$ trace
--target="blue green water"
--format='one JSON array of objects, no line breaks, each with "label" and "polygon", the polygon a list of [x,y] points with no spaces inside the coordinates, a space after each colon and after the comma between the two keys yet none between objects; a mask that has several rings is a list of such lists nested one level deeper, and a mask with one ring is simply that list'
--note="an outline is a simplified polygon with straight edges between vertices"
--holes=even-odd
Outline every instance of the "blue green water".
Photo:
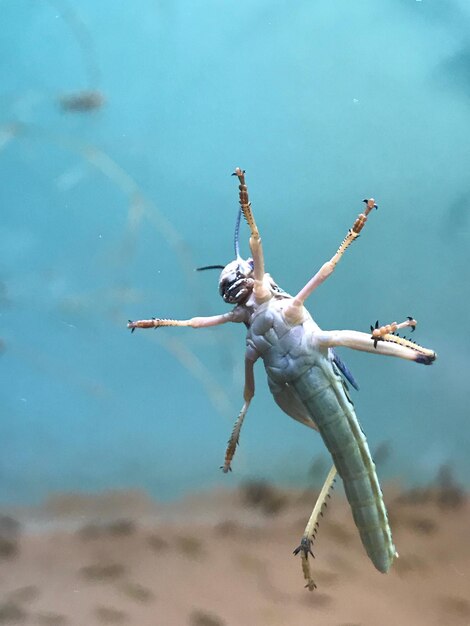
[{"label": "blue green water", "polygon": [[[136,487],[164,500],[194,490],[256,477],[291,484],[305,484],[312,461],[323,453],[320,437],[284,416],[269,396],[261,363],[256,368],[257,388],[230,477],[219,473],[227,439],[242,402],[244,330],[240,325],[207,330],[169,329],[128,333],[126,320],[153,316],[183,318],[227,311],[217,292],[217,273],[194,274],[194,266],[230,261],[237,204],[236,182],[229,176],[235,166],[245,167],[253,206],[263,239],[267,269],[286,290],[295,292],[336,249],[362,206],[362,198],[374,195],[380,207],[330,280],[311,299],[308,307],[321,327],[366,330],[377,318],[384,323],[413,315],[418,321],[416,341],[439,352],[436,364],[426,369],[404,361],[341,351],[362,388],[353,400],[372,449],[388,441],[391,454],[381,473],[408,483],[431,481],[440,465],[450,464],[459,480],[469,485],[469,370],[470,98],[470,6],[463,0],[380,0],[315,2],[138,0],[130,3],[52,0],[3,0],[0,4],[0,421],[0,502],[34,502],[55,491]],[[96,110],[82,113],[61,111],[59,98],[89,89],[101,91],[106,103]],[[242,228],[242,250],[247,254],[247,231]]]}]

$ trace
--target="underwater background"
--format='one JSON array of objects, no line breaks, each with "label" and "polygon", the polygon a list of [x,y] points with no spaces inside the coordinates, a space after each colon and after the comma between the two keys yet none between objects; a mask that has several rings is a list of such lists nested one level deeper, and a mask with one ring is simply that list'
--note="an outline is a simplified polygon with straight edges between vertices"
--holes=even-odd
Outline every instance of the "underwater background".
[{"label": "underwater background", "polygon": [[[329,464],[320,437],[285,416],[270,397],[261,361],[255,366],[256,394],[245,423],[231,475],[220,473],[225,445],[242,402],[245,329],[241,324],[197,331],[183,328],[129,333],[126,320],[156,316],[182,319],[228,311],[217,290],[218,272],[194,273],[197,266],[228,263],[233,257],[233,233],[238,204],[237,183],[230,175],[236,166],[246,169],[247,183],[264,246],[267,269],[284,289],[295,293],[336,250],[363,205],[362,198],[373,196],[378,204],[358,242],[350,248],[334,274],[308,301],[309,310],[321,328],[366,330],[377,318],[383,324],[412,315],[419,321],[413,340],[439,353],[432,368],[347,350],[340,351],[361,386],[352,398],[372,451],[382,451],[379,476],[408,485],[428,485],[445,465],[457,481],[469,487],[469,399],[470,70],[470,6],[463,0],[380,0],[315,2],[139,0],[128,3],[52,0],[3,0],[0,4],[0,504],[30,505],[56,492],[139,489],[164,502],[214,486],[230,487],[253,478],[296,487],[322,483]],[[248,228],[242,223],[242,254],[248,255]]]},{"label": "underwater background", "polygon": [[[135,0],[128,2],[77,0],[0,0],[0,624],[51,626],[312,626],[469,626],[470,502],[469,337],[470,269],[470,4],[465,0],[333,0],[295,1]],[[230,309],[218,295],[218,271],[196,272],[197,267],[231,262],[238,201],[235,167],[245,168],[250,197],[263,242],[267,270],[287,292],[296,293],[337,249],[368,198],[375,197],[378,207],[331,277],[306,302],[320,328],[361,330],[413,316],[419,323],[411,338],[439,355],[432,367],[345,349],[338,351],[360,385],[350,393],[376,463],[398,556],[385,577],[368,560],[339,480],[314,527],[313,560],[294,555],[331,462],[319,435],[282,414],[269,392],[262,362],[255,365],[256,394],[246,418],[230,475],[221,473],[226,444],[243,401],[245,329],[241,323],[206,329],[174,328],[128,331],[127,320],[217,315]],[[241,252],[248,257],[248,227],[241,223]]]}]

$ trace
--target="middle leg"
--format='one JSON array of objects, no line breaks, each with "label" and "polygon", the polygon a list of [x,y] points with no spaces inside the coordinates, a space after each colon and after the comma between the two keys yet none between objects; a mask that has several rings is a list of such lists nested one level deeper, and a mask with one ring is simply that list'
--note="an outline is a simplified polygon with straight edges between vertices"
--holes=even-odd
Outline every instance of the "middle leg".
[{"label": "middle leg", "polygon": [[342,242],[334,256],[322,266],[318,272],[314,275],[292,300],[285,309],[284,314],[288,320],[294,323],[303,317],[302,309],[305,301],[313,292],[320,285],[332,274],[338,262],[339,262],[346,250],[359,235],[365,225],[369,214],[373,209],[377,207],[373,198],[364,200],[366,207],[363,213],[359,214],[355,222]]},{"label": "middle leg", "polygon": [[221,468],[225,474],[226,473],[231,470],[231,464],[238,444],[242,425],[255,391],[254,374],[254,361],[246,356],[245,359],[245,376],[244,399],[244,403],[236,421],[231,435],[227,445],[224,464]]}]

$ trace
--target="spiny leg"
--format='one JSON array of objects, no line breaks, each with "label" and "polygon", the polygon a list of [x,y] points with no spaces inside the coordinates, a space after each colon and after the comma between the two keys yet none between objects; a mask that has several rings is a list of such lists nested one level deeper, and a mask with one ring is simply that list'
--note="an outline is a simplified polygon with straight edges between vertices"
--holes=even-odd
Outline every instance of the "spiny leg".
[{"label": "spiny leg", "polygon": [[298,293],[288,305],[284,312],[287,319],[293,322],[297,321],[302,315],[302,308],[305,301],[319,285],[323,283],[332,273],[346,250],[359,235],[363,228],[368,218],[369,213],[377,207],[374,198],[364,200],[366,207],[363,213],[359,215],[333,257],[323,265],[320,269]]},{"label": "spiny leg", "polygon": [[397,330],[408,327],[411,327],[411,333],[415,330],[417,323],[411,316],[408,316],[406,321],[401,323],[393,322],[391,324],[380,326],[378,320],[376,322],[375,327],[371,325],[370,328],[372,334],[371,338],[374,342],[374,348],[376,348],[377,342],[384,339],[387,335],[394,334]]},{"label": "spiny leg", "polygon": [[405,338],[392,334],[396,329],[407,327],[414,329],[417,323],[413,318],[409,317],[406,321],[399,324],[394,323],[380,327],[377,322],[375,327],[371,327],[371,335],[361,332],[349,330],[319,331],[314,336],[320,347],[335,347],[340,346],[382,355],[393,356],[417,362],[421,364],[430,365],[438,357],[434,351],[423,347]]},{"label": "spiny leg", "polygon": [[236,421],[231,435],[227,445],[224,464],[221,468],[225,474],[226,473],[231,470],[231,465],[239,440],[240,433],[242,425],[255,391],[254,374],[253,367],[255,362],[251,359],[245,356],[245,376],[244,399],[244,403]]},{"label": "spiny leg", "polygon": [[270,291],[268,287],[264,285],[264,278],[265,274],[264,265],[264,257],[260,235],[253,214],[247,188],[245,181],[245,171],[237,167],[232,175],[239,177],[239,201],[241,210],[250,229],[250,238],[249,243],[254,265],[254,294],[257,301],[261,302],[267,299],[270,295]]},{"label": "spiny leg", "polygon": [[301,554],[302,571],[307,584],[304,586],[311,591],[317,587],[313,580],[311,573],[310,564],[308,558],[309,554],[314,557],[311,547],[314,538],[319,525],[319,517],[323,515],[323,509],[326,505],[326,500],[330,495],[330,490],[332,489],[337,473],[335,466],[333,464],[318,497],[315,505],[306,527],[299,546],[293,551],[294,555]]},{"label": "spiny leg", "polygon": [[179,320],[155,318],[144,320],[139,320],[135,321],[129,320],[127,326],[133,333],[136,328],[156,328],[168,326],[188,327],[197,328],[210,327],[220,325],[229,322],[234,322],[236,321],[234,312],[232,311],[225,314],[205,317],[196,317],[186,320]]}]

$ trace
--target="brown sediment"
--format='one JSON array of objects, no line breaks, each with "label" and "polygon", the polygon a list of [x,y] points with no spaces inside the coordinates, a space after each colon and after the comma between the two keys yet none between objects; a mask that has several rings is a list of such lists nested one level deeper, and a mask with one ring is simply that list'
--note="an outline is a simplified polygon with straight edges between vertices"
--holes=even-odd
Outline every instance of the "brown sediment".
[{"label": "brown sediment", "polygon": [[452,616],[451,619],[460,618],[468,620],[470,617],[470,601],[466,598],[449,595],[450,596],[441,596],[439,599],[439,607],[445,616]]},{"label": "brown sediment", "polygon": [[77,531],[78,536],[85,540],[98,539],[107,536],[123,537],[131,535],[136,532],[137,526],[136,522],[131,519],[118,519],[107,523],[98,522],[94,522],[85,525]]},{"label": "brown sediment", "polygon": [[8,515],[0,515],[0,561],[14,558],[18,556],[19,550],[19,541],[21,530],[21,525],[16,519]]},{"label": "brown sediment", "polygon": [[231,520],[224,520],[215,525],[214,530],[214,534],[224,537],[236,536],[240,531],[240,525],[235,522]]},{"label": "brown sediment", "polygon": [[341,523],[331,520],[322,525],[322,532],[324,532],[334,539],[335,542],[345,546],[350,544],[354,539],[354,534],[351,528],[349,528],[346,523]]},{"label": "brown sediment", "polygon": [[8,600],[12,602],[21,604],[30,603],[39,598],[40,594],[40,588],[36,585],[27,585],[15,589],[7,595]]},{"label": "brown sediment", "polygon": [[146,540],[148,544],[151,548],[157,552],[165,551],[170,547],[167,541],[158,535],[154,533],[147,537]]},{"label": "brown sediment", "polygon": [[58,613],[50,612],[45,612],[43,613],[39,613],[34,616],[34,621],[40,626],[65,626],[69,623],[69,619],[64,615]]},{"label": "brown sediment", "polygon": [[136,583],[125,581],[120,584],[117,588],[119,592],[120,592],[129,598],[137,602],[145,604],[151,602],[155,599],[155,595],[153,591],[143,585]]},{"label": "brown sediment", "polygon": [[395,572],[400,576],[404,577],[410,574],[422,574],[428,570],[429,566],[424,558],[420,555],[409,551],[404,555],[395,560],[394,565]]},{"label": "brown sediment", "polygon": [[438,528],[438,524],[432,518],[426,517],[410,518],[404,520],[404,523],[410,528],[416,532],[424,534],[431,534],[436,532]]},{"label": "brown sediment", "polygon": [[287,498],[285,493],[282,493],[272,485],[264,481],[252,481],[245,482],[240,489],[242,499],[245,505],[261,509],[267,515],[277,515],[287,504]]},{"label": "brown sediment", "polygon": [[177,536],[174,541],[178,549],[186,556],[190,558],[200,558],[204,554],[203,543],[199,537],[187,535],[182,536]]},{"label": "brown sediment", "polygon": [[226,622],[220,618],[215,615],[205,611],[200,610],[192,611],[189,617],[189,622],[190,626],[225,626]]},{"label": "brown sediment", "polygon": [[331,570],[329,571],[319,568],[315,567],[315,580],[317,584],[320,588],[329,588],[335,585],[340,579],[340,574]]},{"label": "brown sediment", "polygon": [[99,622],[106,624],[121,624],[129,621],[129,617],[124,611],[116,609],[112,607],[106,606],[99,606],[95,608],[94,613]]},{"label": "brown sediment", "polygon": [[24,610],[21,604],[12,601],[8,601],[0,604],[0,624],[19,623],[24,622],[26,619],[28,614],[26,610]]},{"label": "brown sediment", "polygon": [[314,593],[305,594],[302,599],[303,603],[315,609],[323,609],[329,606],[333,602],[333,598],[331,595],[318,591],[317,591]]},{"label": "brown sediment", "polygon": [[0,536],[0,560],[5,559],[10,559],[16,557],[19,551],[19,543],[15,540],[6,539]]},{"label": "brown sediment", "polygon": [[80,576],[86,580],[98,582],[108,581],[112,581],[122,577],[126,570],[124,565],[117,563],[107,563],[105,564],[94,564],[83,567],[79,570]]},{"label": "brown sediment", "polygon": [[[470,618],[470,607],[467,599],[470,574],[469,498],[463,491],[457,508],[442,508],[443,488],[431,487],[422,499],[397,498],[397,488],[383,486],[397,524],[393,529],[399,555],[387,576],[377,573],[364,552],[349,509],[340,492],[334,495],[313,546],[312,573],[318,590],[311,592],[305,589],[299,558],[292,556],[313,504],[302,491],[271,490],[289,503],[273,515],[267,515],[262,504],[251,505],[241,500],[239,490],[200,494],[169,505],[150,506],[147,499],[132,493],[128,499],[124,493],[91,498],[82,495],[50,500],[50,505],[13,513],[21,523],[21,550],[14,559],[0,560],[0,624],[25,623],[41,626],[66,626],[70,624],[133,624],[153,626],[157,623],[197,626],[292,626],[311,626],[312,622],[327,626],[393,626],[397,624],[466,626]],[[3,527],[19,536],[20,526],[10,520]],[[44,524],[40,531],[27,520],[37,520],[39,515]],[[263,503],[266,490],[254,501]]]}]

